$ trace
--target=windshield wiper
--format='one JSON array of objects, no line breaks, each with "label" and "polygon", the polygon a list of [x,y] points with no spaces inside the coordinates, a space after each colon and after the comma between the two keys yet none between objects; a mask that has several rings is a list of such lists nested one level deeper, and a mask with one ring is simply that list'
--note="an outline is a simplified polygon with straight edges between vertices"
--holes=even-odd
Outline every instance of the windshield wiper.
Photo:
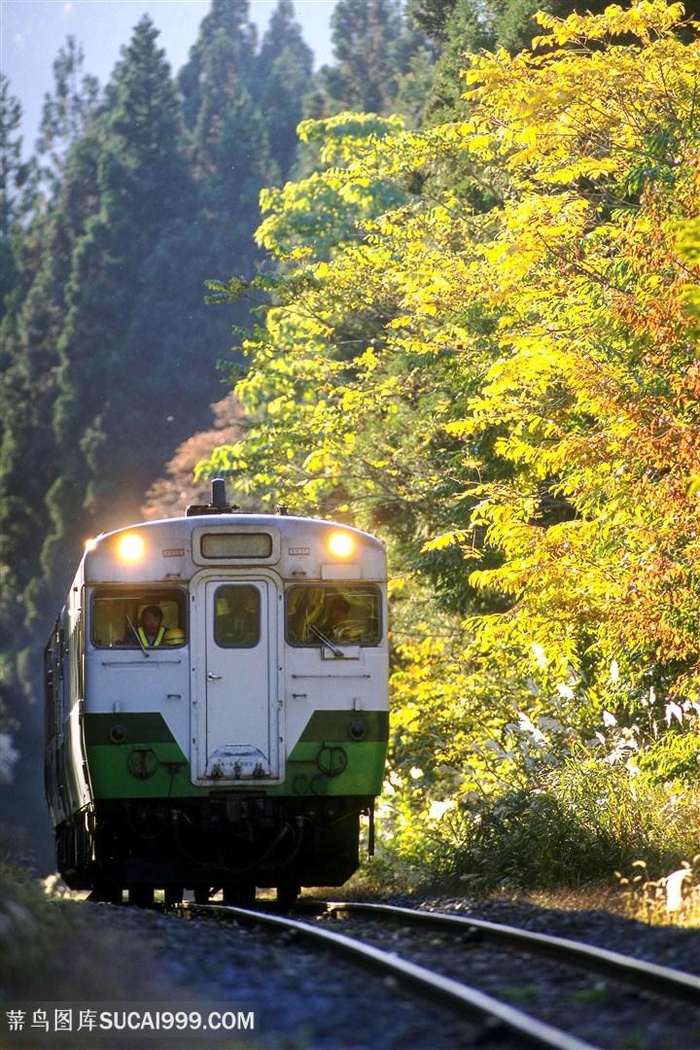
[{"label": "windshield wiper", "polygon": [[345,658],[345,652],[332,641],[314,624],[309,624],[308,627],[309,631],[315,635],[324,645],[328,647],[336,658]]},{"label": "windshield wiper", "polygon": [[127,623],[133,634],[145,658],[150,658],[150,654],[127,613],[125,616]]}]

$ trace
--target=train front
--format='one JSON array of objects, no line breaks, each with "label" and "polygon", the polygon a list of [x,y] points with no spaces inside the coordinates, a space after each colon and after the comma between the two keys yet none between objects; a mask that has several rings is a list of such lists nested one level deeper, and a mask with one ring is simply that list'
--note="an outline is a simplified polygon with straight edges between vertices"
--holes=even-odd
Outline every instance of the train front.
[{"label": "train front", "polygon": [[82,859],[82,882],[112,899],[128,888],[131,900],[148,901],[157,887],[173,902],[189,887],[203,900],[219,887],[227,900],[250,900],[257,887],[276,887],[279,897],[292,900],[302,885],[340,885],[359,864],[360,817],[367,814],[370,838],[375,797],[381,791],[388,735],[386,574],[384,550],[376,539],[358,530],[314,519],[225,513],[211,506],[186,518],[147,523],[100,537],[85,556],[82,586],[82,673],[76,676],[81,729],[80,742],[87,771],[89,804],[70,817],[88,828]]}]

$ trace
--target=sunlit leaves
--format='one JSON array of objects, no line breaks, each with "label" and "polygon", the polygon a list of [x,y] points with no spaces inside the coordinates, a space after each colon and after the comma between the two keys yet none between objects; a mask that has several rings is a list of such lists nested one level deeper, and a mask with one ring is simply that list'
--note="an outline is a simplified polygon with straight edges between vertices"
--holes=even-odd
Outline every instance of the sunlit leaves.
[{"label": "sunlit leaves", "polygon": [[[517,622],[526,633],[538,622],[547,633],[546,604],[575,623],[578,617],[561,596],[566,588],[578,599],[581,624],[591,617],[643,649],[641,617],[625,615],[604,581],[634,575],[640,553],[654,533],[657,545],[666,531],[657,521],[684,491],[678,480],[694,475],[695,446],[689,427],[694,416],[694,340],[686,318],[693,301],[692,227],[681,241],[683,256],[674,245],[678,224],[692,215],[694,165],[686,163],[694,136],[697,44],[683,46],[665,31],[680,14],[661,5],[643,3],[627,14],[613,8],[597,18],[542,19],[558,44],[578,43],[578,48],[510,58],[505,52],[470,60],[472,150],[493,168],[506,166],[510,177],[495,229],[471,263],[471,278],[481,275],[478,296],[502,311],[497,330],[502,354],[490,368],[480,395],[470,400],[468,416],[448,427],[465,438],[497,423],[504,429],[494,449],[519,468],[509,498],[501,484],[480,501],[478,515],[491,541],[508,554],[504,567],[475,575],[486,586],[498,586],[519,599]],[[538,526],[532,506],[538,484],[550,479],[579,517],[547,531]],[[664,603],[657,603],[656,630],[646,633],[658,647],[660,631],[675,658],[682,650],[679,615],[664,617]],[[585,41],[636,32],[646,47],[587,48]],[[586,559],[607,567],[591,577]],[[634,591],[647,591],[650,583],[641,573]],[[585,518],[586,544],[576,543]],[[548,645],[556,650],[556,632],[549,632]],[[566,583],[557,569],[567,566]],[[692,653],[695,631],[687,638]]]},{"label": "sunlit leaves", "polygon": [[[262,330],[244,343],[251,369],[237,389],[251,422],[241,446],[219,454],[251,492],[264,490],[297,507],[351,515],[388,537],[393,569],[406,588],[397,599],[395,776],[423,798],[427,815],[434,801],[466,797],[476,783],[493,790],[499,776],[525,770],[525,753],[502,746],[506,727],[556,717],[566,729],[556,738],[559,756],[608,710],[634,718],[646,709],[650,678],[675,702],[693,690],[700,642],[700,481],[700,227],[697,220],[700,47],[686,24],[678,37],[679,6],[644,1],[629,9],[610,8],[601,16],[542,17],[546,47],[533,53],[469,56],[461,118],[421,132],[346,114],[302,129],[322,142],[325,171],[265,196],[261,239],[286,267]],[[650,719],[642,734],[653,740],[658,724]]]},{"label": "sunlit leaves", "polygon": [[533,46],[544,44],[550,45],[552,40],[560,47],[568,44],[602,41],[620,36],[632,35],[647,44],[676,25],[684,16],[684,6],[680,3],[667,4],[662,0],[642,0],[627,9],[615,4],[608,7],[603,14],[594,19],[574,13],[564,20],[542,13],[535,17],[539,24],[550,31],[551,36],[536,38],[533,42]]}]

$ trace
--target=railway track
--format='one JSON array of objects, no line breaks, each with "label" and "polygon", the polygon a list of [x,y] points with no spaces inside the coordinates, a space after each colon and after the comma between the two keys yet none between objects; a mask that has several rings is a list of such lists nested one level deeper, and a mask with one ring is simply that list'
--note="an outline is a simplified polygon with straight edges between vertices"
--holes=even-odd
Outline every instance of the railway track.
[{"label": "railway track", "polygon": [[483,920],[437,912],[428,912],[392,906],[357,902],[328,902],[326,906],[330,913],[378,915],[426,926],[450,929],[456,932],[466,931],[483,942],[518,949],[564,963],[573,963],[591,971],[655,994],[665,994],[675,999],[700,1007],[700,977],[584,943]]},{"label": "railway track", "polygon": [[[421,998],[437,1000],[455,1010],[480,1019],[491,1033],[500,1029],[508,1046],[544,1047],[553,1050],[608,1050],[615,1042],[597,1043],[508,1002],[456,976],[420,962],[420,942],[430,929],[449,939],[452,970],[455,966],[454,953],[461,945],[463,962],[457,970],[469,969],[469,952],[478,947],[523,954],[532,960],[540,957],[583,974],[585,981],[592,974],[613,982],[613,999],[640,995],[672,1009],[692,1007],[688,1015],[690,1029],[696,1028],[695,1035],[684,1050],[700,1046],[700,977],[572,940],[463,916],[384,905],[353,902],[315,902],[309,905],[314,915],[310,921],[264,909],[211,904],[202,908],[245,924],[254,924],[299,935],[374,971],[378,976],[411,988]],[[400,945],[391,933],[387,944],[386,923],[401,927]],[[349,920],[353,926],[352,936],[333,927]]]}]

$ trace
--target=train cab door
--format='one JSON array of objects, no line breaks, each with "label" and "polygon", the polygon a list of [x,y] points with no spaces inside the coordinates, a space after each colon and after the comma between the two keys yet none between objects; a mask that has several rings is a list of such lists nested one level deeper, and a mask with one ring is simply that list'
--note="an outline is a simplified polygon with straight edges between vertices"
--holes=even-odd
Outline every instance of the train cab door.
[{"label": "train cab door", "polygon": [[204,709],[198,715],[197,780],[219,780],[227,784],[275,779],[279,778],[276,627],[276,590],[268,579],[238,581],[209,579],[205,585],[205,632],[204,663],[199,666],[204,678],[199,694],[204,696]]}]

